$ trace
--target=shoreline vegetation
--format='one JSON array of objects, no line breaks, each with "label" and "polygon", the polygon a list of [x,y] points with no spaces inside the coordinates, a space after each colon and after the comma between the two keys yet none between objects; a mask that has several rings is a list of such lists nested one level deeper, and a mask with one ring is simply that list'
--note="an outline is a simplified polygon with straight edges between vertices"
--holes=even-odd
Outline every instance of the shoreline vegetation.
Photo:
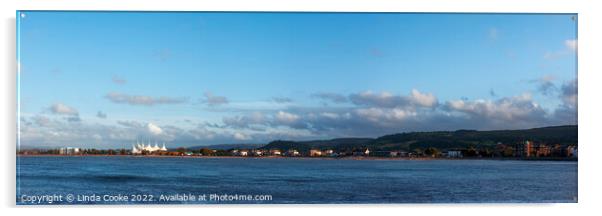
[{"label": "shoreline vegetation", "polygon": [[567,125],[519,130],[508,130],[486,131],[467,130],[424,132],[410,132],[387,135],[376,138],[340,138],[328,140],[297,141],[277,140],[264,144],[246,144],[201,146],[166,148],[165,142],[160,148],[157,141],[153,147],[149,139],[148,144],[136,142],[131,149],[105,149],[66,147],[50,149],[19,149],[16,155],[23,156],[130,156],[153,157],[184,157],[207,158],[305,158],[366,160],[375,159],[396,159],[419,160],[448,159],[486,159],[509,160],[558,160],[577,161],[577,125]]},{"label": "shoreline vegetation", "polygon": [[435,160],[490,160],[513,161],[511,160],[528,161],[578,161],[578,158],[572,157],[540,157],[518,158],[490,157],[468,157],[460,158],[438,157],[388,157],[366,156],[329,157],[322,157],[300,156],[296,157],[274,156],[263,156],[259,157],[251,156],[247,157],[233,156],[181,156],[159,155],[76,155],[54,154],[17,154],[18,157],[121,157],[144,158],[178,158],[201,159],[279,159],[297,159],[320,160],[416,160],[420,161]]}]

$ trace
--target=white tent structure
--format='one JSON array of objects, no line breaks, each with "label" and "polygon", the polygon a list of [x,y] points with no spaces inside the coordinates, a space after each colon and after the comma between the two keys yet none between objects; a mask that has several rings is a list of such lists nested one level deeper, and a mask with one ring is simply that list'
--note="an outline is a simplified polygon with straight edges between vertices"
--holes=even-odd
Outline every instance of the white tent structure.
[{"label": "white tent structure", "polygon": [[132,145],[132,154],[140,154],[144,151],[146,151],[150,153],[160,151],[167,151],[167,149],[164,142],[162,147],[159,147],[158,143],[156,141],[154,146],[152,146],[150,140],[149,141],[147,145],[146,145],[142,142],[137,141],[135,145]]}]

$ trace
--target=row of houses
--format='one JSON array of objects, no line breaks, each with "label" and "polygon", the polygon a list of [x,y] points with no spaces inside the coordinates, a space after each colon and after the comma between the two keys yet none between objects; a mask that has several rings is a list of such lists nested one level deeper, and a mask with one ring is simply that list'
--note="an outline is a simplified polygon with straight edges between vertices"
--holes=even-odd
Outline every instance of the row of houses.
[{"label": "row of houses", "polygon": [[514,145],[514,157],[549,157],[554,156],[559,157],[565,157],[578,158],[578,151],[577,146],[573,145],[565,146],[559,145],[561,144],[550,145],[543,143],[535,143],[532,141],[527,141]]},{"label": "row of houses", "polygon": [[[347,155],[344,153],[336,152],[331,149],[324,150],[316,149],[312,149],[307,152],[302,152],[298,150],[294,149],[290,149],[286,151],[282,151],[278,149],[264,150],[260,149],[244,150],[234,149],[229,152],[234,156],[257,156],[255,157],[264,156],[276,156],[299,157],[303,156],[316,157],[335,157]],[[370,149],[365,149],[360,151],[354,151],[353,154],[355,156],[366,156],[370,155]]]},{"label": "row of houses", "polygon": [[139,149],[145,150],[153,148],[158,150],[146,152],[158,155],[191,156],[215,155],[220,156],[228,155],[246,157],[276,156],[291,157],[335,157],[358,156],[387,157],[435,157],[452,158],[475,157],[511,157],[524,158],[553,157],[578,158],[578,150],[576,145],[563,145],[557,144],[551,145],[543,143],[536,143],[532,141],[526,141],[515,144],[505,144],[499,143],[493,147],[476,149],[475,148],[455,149],[448,149],[444,151],[440,151],[433,148],[428,148],[424,152],[420,151],[413,151],[409,152],[398,150],[391,151],[371,150],[367,148],[341,151],[336,151],[332,149],[313,149],[301,151],[294,149],[283,150],[275,149],[266,150],[264,149],[233,149],[228,151],[224,150],[211,150],[199,151],[194,153],[183,148],[175,151],[167,151],[165,145],[161,148],[156,145],[154,147],[149,145],[137,145],[131,152],[124,149],[118,152],[111,152],[114,150],[99,151],[69,147],[63,147],[49,152],[53,154],[69,155],[88,154],[140,154]]},{"label": "row of houses", "polygon": [[80,152],[80,148],[72,147],[62,147],[60,148],[59,149],[59,154],[64,155],[70,155],[79,154]]},{"label": "row of houses", "polygon": [[[301,152],[295,149],[291,149],[286,151],[282,151],[277,149],[265,150],[260,149],[242,150],[237,149],[229,150],[232,156],[250,157],[273,156],[298,157],[333,157],[356,156],[386,157],[419,157],[423,155],[414,152],[400,151],[372,151],[367,148],[359,150],[337,152],[331,149],[322,150],[318,149],[311,149],[306,152]],[[459,158],[463,157],[461,151],[446,151],[448,152],[443,152],[437,157],[442,157]]]},{"label": "row of houses", "polygon": [[235,149],[230,151],[230,153],[234,156],[301,156],[301,154],[299,151],[295,150],[292,149],[285,152],[282,151],[277,149],[267,150],[256,149],[250,150],[241,150]]},{"label": "row of houses", "polygon": [[515,157],[522,158],[545,157],[554,157],[577,158],[578,154],[577,146],[574,145],[564,146],[558,144],[554,145],[549,145],[541,143],[536,144],[530,140],[512,145],[506,145],[499,143],[492,149],[449,149],[445,151],[438,152],[431,154],[427,154],[422,152],[390,151],[372,151],[368,148],[349,151],[345,151],[337,152],[331,149],[322,150],[320,149],[312,149],[303,152],[293,149],[282,151],[277,149],[265,150],[260,149],[244,150],[235,149],[230,151],[231,155],[236,156],[280,156],[297,157],[301,156],[308,157],[333,157],[356,156],[391,157],[422,157],[426,156],[433,157],[453,158],[476,157]]}]

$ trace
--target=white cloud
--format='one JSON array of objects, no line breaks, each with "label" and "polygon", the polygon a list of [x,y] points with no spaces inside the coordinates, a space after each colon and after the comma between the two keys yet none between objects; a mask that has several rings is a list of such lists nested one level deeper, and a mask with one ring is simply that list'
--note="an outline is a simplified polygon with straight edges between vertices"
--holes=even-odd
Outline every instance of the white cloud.
[{"label": "white cloud", "polygon": [[554,51],[549,51],[545,52],[544,56],[544,59],[553,60],[564,56],[568,56],[572,54],[574,54],[577,49],[578,45],[577,43],[578,43],[576,39],[568,39],[570,40],[565,40],[564,43],[565,49]]},{"label": "white cloud", "polygon": [[282,123],[292,123],[296,121],[300,118],[298,115],[282,111],[279,111],[275,116],[276,120]]},{"label": "white cloud", "polygon": [[214,139],[217,135],[217,133],[213,131],[207,130],[207,129],[203,127],[199,127],[189,131],[190,134],[193,139],[198,140],[203,140]]},{"label": "white cloud", "polygon": [[340,117],[339,114],[332,112],[324,112],[320,113],[321,116],[332,119],[338,119]]},{"label": "white cloud", "polygon": [[577,48],[577,40],[575,39],[571,40],[565,40],[565,46],[569,49],[573,51],[575,51]]},{"label": "white cloud", "polygon": [[235,128],[247,128],[252,125],[262,125],[267,123],[267,118],[263,113],[259,112],[253,112],[245,116],[224,117],[222,120],[223,123],[228,126]]},{"label": "white cloud", "polygon": [[144,126],[144,124],[140,123],[140,122],[128,120],[123,120],[125,121],[117,121],[117,124],[127,127],[132,128],[140,128]]},{"label": "white cloud", "polygon": [[47,126],[51,123],[50,119],[44,116],[37,115],[33,117],[32,116],[33,123],[34,121],[37,125],[42,126],[42,127]]},{"label": "white cloud", "polygon": [[522,95],[508,98],[508,97],[494,101],[481,99],[472,101],[457,100],[447,101],[447,107],[453,111],[458,111],[467,114],[472,117],[481,119],[484,121],[492,120],[521,121],[527,121],[533,118],[542,118],[545,112],[537,103],[533,102],[530,94],[524,94]]},{"label": "white cloud", "polygon": [[98,134],[94,134],[92,137],[93,139],[98,140],[102,140],[102,136]]},{"label": "white cloud", "polygon": [[389,92],[385,92],[375,93],[371,91],[367,91],[356,94],[352,94],[349,96],[352,102],[357,105],[363,105],[373,107],[385,107],[389,108],[400,107],[409,107],[413,108],[426,107],[435,107],[438,103],[437,98],[433,95],[429,93],[429,94],[422,93],[414,88],[408,96],[404,95],[395,95]]},{"label": "white cloud", "polygon": [[138,95],[130,95],[121,93],[111,92],[104,97],[114,103],[134,105],[138,105],[151,106],[159,104],[175,104],[184,103],[188,100],[185,98],[177,98],[161,96],[162,97],[157,97]]},{"label": "white cloud", "polygon": [[163,132],[163,130],[158,126],[152,123],[148,123],[147,126],[148,132],[149,132],[154,135],[161,135]]},{"label": "white cloud", "polygon": [[422,93],[415,89],[413,89],[411,93],[411,96],[412,100],[414,103],[424,107],[431,107],[435,106],[438,102],[437,103],[437,98],[432,94],[430,93],[426,94]]},{"label": "white cloud", "polygon": [[405,110],[398,108],[388,109],[390,108],[376,108],[372,108],[360,109],[355,110],[356,114],[360,117],[376,122],[380,122],[394,120],[402,120],[408,117],[416,115],[416,112],[412,111]]},{"label": "white cloud", "polygon": [[235,132],[233,135],[233,138],[237,140],[250,140],[251,138],[250,136],[239,132]]},{"label": "white cloud", "polygon": [[103,121],[103,123],[95,122],[82,122],[75,125],[69,122],[61,120],[62,117],[37,115],[30,116],[26,115],[21,117],[22,126],[20,131],[21,135],[21,142],[22,146],[33,147],[57,147],[64,146],[85,147],[104,148],[108,147],[113,148],[127,148],[137,140],[144,141],[149,140],[153,141],[166,142],[169,147],[195,145],[208,142],[215,143],[225,143],[234,140],[231,133],[227,131],[222,131],[216,132],[206,129],[202,124],[195,128],[181,128],[169,125],[160,125],[156,122],[149,123],[145,122],[139,122],[134,120],[116,121],[120,126]]},{"label": "white cloud", "polygon": [[[288,130],[302,130],[314,135],[335,137],[339,136],[375,136],[406,131],[427,130],[485,129],[514,129],[564,124],[570,124],[572,116],[561,113],[549,112],[534,101],[530,93],[520,95],[512,97],[503,97],[493,100],[486,99],[468,100],[450,100],[440,105],[435,95],[428,93],[423,93],[415,89],[407,95],[397,95],[387,92],[376,93],[368,91],[350,95],[352,106],[342,107],[288,107],[277,111],[269,110],[263,110],[253,114],[244,114],[240,116],[224,118],[224,128],[241,128],[250,129],[256,132],[253,128],[258,127],[265,131],[269,131],[275,128],[284,128]],[[571,102],[575,97],[568,90],[573,88],[567,84],[565,88],[567,93],[562,99]],[[555,80],[554,76],[545,76],[539,79],[545,81]],[[558,115],[562,116],[562,120],[556,119]]]},{"label": "white cloud", "polygon": [[205,92],[204,95],[206,99],[205,100],[206,103],[210,106],[217,106],[227,104],[229,103],[229,100],[225,97],[221,96],[217,96],[210,92]]},{"label": "white cloud", "polygon": [[54,114],[67,115],[78,115],[79,113],[76,109],[61,103],[55,103],[50,107],[50,111]]},{"label": "white cloud", "polygon": [[[387,92],[362,92],[343,97],[351,99],[345,106],[319,106],[311,107],[289,106],[267,109],[261,106],[233,112],[237,116],[223,116],[221,125],[216,123],[198,124],[198,128],[183,128],[167,125],[163,122],[116,121],[117,125],[110,125],[108,120],[100,123],[81,122],[76,125],[66,121],[79,121],[78,110],[63,104],[54,104],[50,109],[53,113],[62,115],[34,115],[22,120],[22,142],[29,144],[51,144],[56,146],[78,144],[92,145],[96,142],[117,145],[127,144],[136,139],[145,139],[172,141],[181,145],[197,145],[201,143],[222,143],[252,140],[254,142],[270,141],[276,139],[309,139],[329,137],[372,137],[408,131],[419,131],[473,129],[485,130],[490,129],[515,129],[564,124],[576,124],[576,111],[577,95],[576,80],[555,87],[556,100],[562,103],[556,110],[548,111],[537,104],[529,94],[492,99],[462,100],[452,100],[439,104],[435,95],[412,89],[407,95],[398,95]],[[550,82],[556,79],[552,76],[544,76],[537,80]],[[184,124],[189,127],[196,124]]]}]

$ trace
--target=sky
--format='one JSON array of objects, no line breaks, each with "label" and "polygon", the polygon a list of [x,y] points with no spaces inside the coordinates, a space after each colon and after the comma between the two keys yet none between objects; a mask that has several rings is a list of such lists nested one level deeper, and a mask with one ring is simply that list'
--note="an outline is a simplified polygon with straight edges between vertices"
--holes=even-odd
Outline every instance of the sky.
[{"label": "sky", "polygon": [[19,142],[20,147],[48,147],[127,148],[138,140],[165,142],[168,147],[232,143],[266,143],[273,140],[306,140],[348,137],[373,137],[402,132],[471,129],[477,130],[522,129],[558,125],[577,124],[577,31],[576,14],[435,14],[381,13],[298,13],[108,12],[17,11],[18,60]]}]

